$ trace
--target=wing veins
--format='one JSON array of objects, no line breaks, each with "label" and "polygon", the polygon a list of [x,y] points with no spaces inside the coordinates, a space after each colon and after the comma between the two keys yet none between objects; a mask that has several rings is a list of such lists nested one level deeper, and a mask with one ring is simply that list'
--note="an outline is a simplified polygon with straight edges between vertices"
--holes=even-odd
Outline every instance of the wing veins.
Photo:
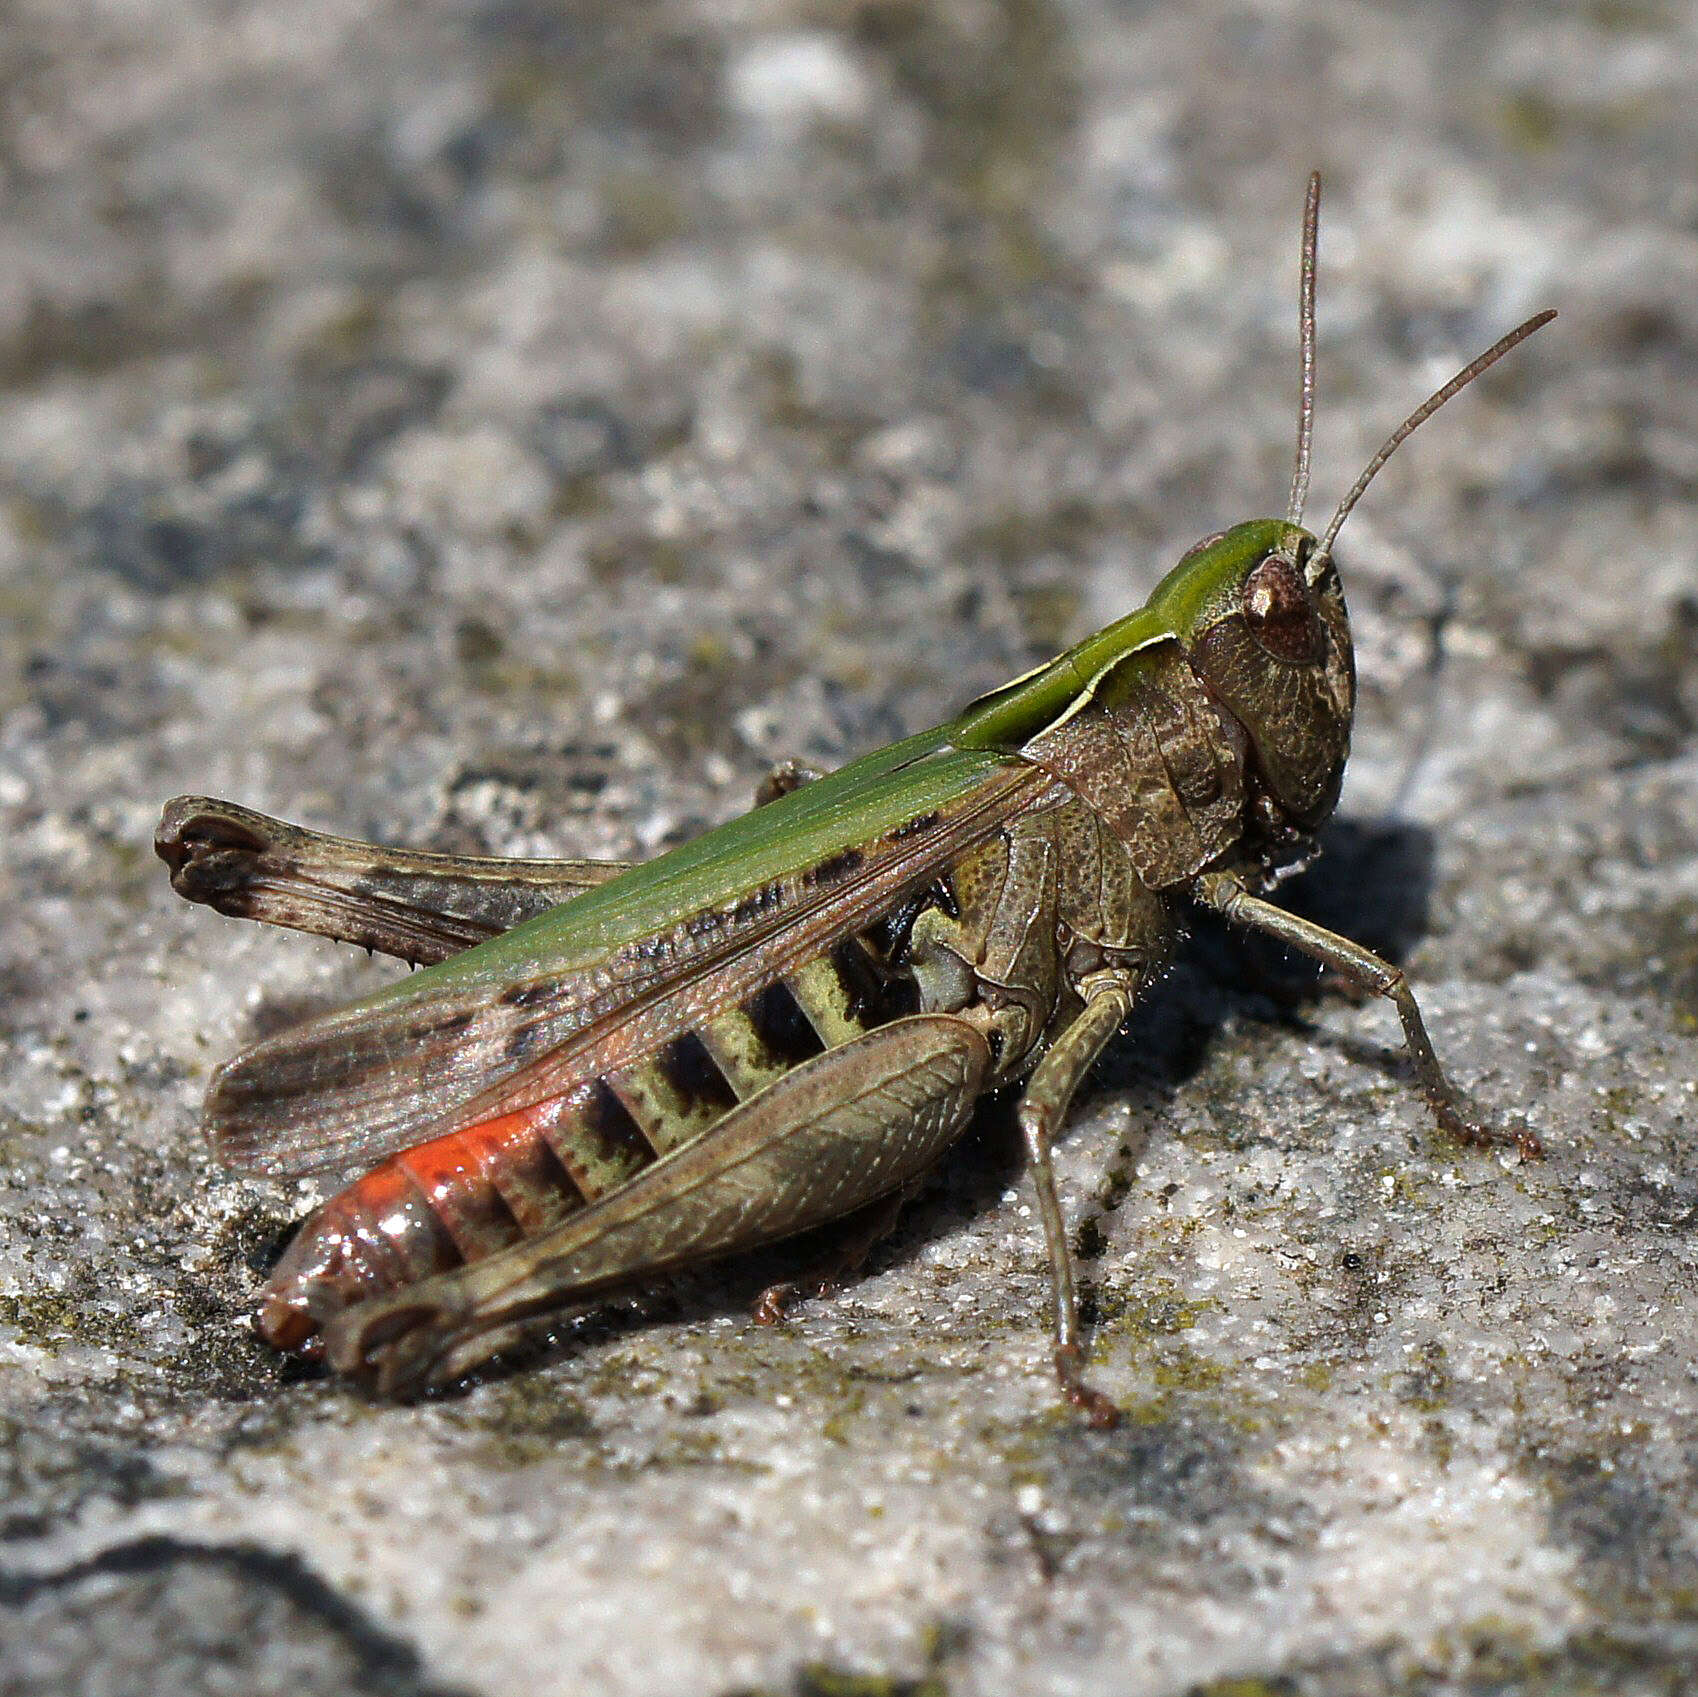
[{"label": "wing veins", "polygon": [[[546,975],[510,983],[501,991],[475,985],[427,1002],[355,1005],[257,1045],[221,1069],[207,1100],[208,1131],[228,1163],[281,1176],[340,1171],[551,1096],[639,1056],[819,952],[826,937],[862,927],[945,860],[985,839],[1008,818],[1039,803],[1054,785],[1047,774],[1021,763],[993,771],[931,831],[915,834],[837,885],[750,915],[686,955],[659,963],[645,983],[633,951],[656,940],[647,937],[551,981]],[[512,1004],[552,983],[569,989],[574,979],[587,991],[575,1004],[561,997],[534,1013]],[[577,1011],[586,1017],[554,1042],[534,1038],[535,1054],[524,1058],[525,1035]],[[362,1049],[374,1082],[348,1081],[347,1055]],[[806,888],[805,867],[778,881],[797,893]],[[662,934],[677,944],[694,914]]]}]

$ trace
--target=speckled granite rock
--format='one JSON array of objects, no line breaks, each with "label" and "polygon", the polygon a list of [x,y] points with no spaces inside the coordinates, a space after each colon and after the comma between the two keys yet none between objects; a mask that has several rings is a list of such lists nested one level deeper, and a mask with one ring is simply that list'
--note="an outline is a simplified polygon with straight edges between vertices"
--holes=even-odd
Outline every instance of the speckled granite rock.
[{"label": "speckled granite rock", "polygon": [[[69,7],[35,0],[0,31],[0,1019],[0,1691],[15,1692],[1309,1693],[1687,1691],[1698,1652],[1698,1336],[1686,1313],[1698,1250],[1698,527],[1697,47],[1681,6],[1249,6],[890,0],[623,6],[500,0]],[[1446,1060],[1498,1120],[1538,1127],[1550,1159],[1525,1167],[1436,1144],[1405,1079],[1387,1011],[1313,998],[1288,1011],[1210,935],[1103,1065],[1061,1155],[1097,1314],[1098,1375],[1130,1417],[1102,1435],[1059,1413],[1045,1370],[1043,1253],[1004,1115],[993,1110],[862,1283],[774,1332],[745,1318],[765,1267],[708,1274],[596,1317],[541,1366],[411,1409],[288,1377],[245,1329],[258,1259],[310,1193],[223,1176],[194,1123],[209,1066],[254,1034],[383,977],[348,950],[245,928],[174,902],[148,842],[161,801],[197,789],[361,836],[493,852],[649,853],[740,807],[773,756],[838,760],[937,716],[1134,603],[1195,535],[1283,503],[1292,410],[1293,256],[1304,172],[1326,170],[1317,505],[1334,497],[1407,403],[1522,314],[1554,303],[1563,320],[1420,438],[1354,521],[1344,559],[1365,688],[1345,813],[1299,901],[1408,960]]]}]

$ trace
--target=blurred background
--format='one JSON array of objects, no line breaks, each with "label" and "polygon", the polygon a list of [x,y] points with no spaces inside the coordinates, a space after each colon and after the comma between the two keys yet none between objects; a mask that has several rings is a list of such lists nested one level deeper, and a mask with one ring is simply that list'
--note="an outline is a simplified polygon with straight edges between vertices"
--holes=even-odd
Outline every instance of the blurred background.
[{"label": "blurred background", "polygon": [[[1698,1186],[1690,1139],[1698,1022],[1698,172],[1698,27],[1675,0],[1526,5],[967,0],[14,1],[0,18],[0,1615],[0,1685],[23,1690],[481,1692],[1678,1690],[1698,1633],[1690,1296]],[[1043,1259],[1017,1170],[992,1131],[849,1297],[758,1335],[715,1283],[580,1339],[546,1367],[422,1409],[381,1410],[329,1384],[290,1385],[245,1329],[257,1262],[313,1193],[221,1175],[194,1126],[208,1068],[258,1031],[384,980],[349,950],[250,930],[174,902],[149,840],[166,797],[199,790],[348,834],[473,853],[648,855],[743,807],[772,759],[839,762],[940,716],[1140,602],[1198,535],[1284,507],[1295,421],[1297,233],[1306,174],[1324,172],[1314,523],[1413,402],[1534,309],[1562,316],[1403,449],[1344,533],[1363,699],[1341,825],[1304,901],[1409,959],[1442,1051],[1497,1118],[1537,1124],[1552,1158],[1518,1172],[1435,1145],[1397,1067],[1384,1011],[1309,1003],[1294,1023],[1224,966],[1190,970],[1111,1059],[1063,1152],[1070,1207],[1087,1223],[1103,1382],[1136,1416],[1107,1438],[1058,1417],[1045,1366]]]}]

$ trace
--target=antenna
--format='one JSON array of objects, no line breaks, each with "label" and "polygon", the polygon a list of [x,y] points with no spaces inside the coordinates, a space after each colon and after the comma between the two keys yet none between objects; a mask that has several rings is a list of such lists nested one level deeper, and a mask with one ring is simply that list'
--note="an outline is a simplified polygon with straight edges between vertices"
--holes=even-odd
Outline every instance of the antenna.
[{"label": "antenna", "polygon": [[1336,537],[1353,507],[1398,446],[1435,412],[1507,353],[1557,316],[1555,310],[1547,310],[1537,314],[1507,334],[1440,388],[1402,422],[1369,463],[1338,507],[1313,556],[1315,563],[1329,556]]},{"label": "antenna", "polygon": [[1314,556],[1318,561],[1330,554],[1341,527],[1379,470],[1392,456],[1401,442],[1414,435],[1449,399],[1460,394],[1481,372],[1496,364],[1513,348],[1517,348],[1536,330],[1543,330],[1557,315],[1548,307],[1495,342],[1471,365],[1465,365],[1444,387],[1430,394],[1392,433],[1340,503]]},{"label": "antenna", "polygon": [[1309,486],[1315,391],[1316,329],[1316,292],[1318,221],[1321,181],[1319,171],[1311,172],[1308,183],[1300,247],[1299,312],[1300,344],[1300,395],[1295,463],[1287,515],[1291,524],[1300,526]]}]

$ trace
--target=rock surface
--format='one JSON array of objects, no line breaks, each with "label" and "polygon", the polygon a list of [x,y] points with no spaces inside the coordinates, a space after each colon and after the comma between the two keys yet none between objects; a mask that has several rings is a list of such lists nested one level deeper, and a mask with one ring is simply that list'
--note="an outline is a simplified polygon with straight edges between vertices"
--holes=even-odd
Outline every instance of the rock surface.
[{"label": "rock surface", "polygon": [[[1698,179],[1698,44],[1679,4],[1352,7],[887,0],[631,5],[525,0],[34,4],[0,34],[0,1020],[0,1691],[27,1693],[1342,1693],[1686,1691],[1698,1650],[1698,1150]],[[346,949],[242,926],[175,902],[148,839],[168,795],[214,793],[344,833],[467,851],[647,855],[738,809],[774,757],[837,761],[925,723],[1134,604],[1194,536],[1283,504],[1293,409],[1293,264],[1304,173],[1325,170],[1317,507],[1322,513],[1407,405],[1522,315],[1555,304],[1562,320],[1420,435],[1363,505],[1342,549],[1364,687],[1350,782],[1328,853],[1294,900],[1407,962],[1446,1060],[1492,1117],[1545,1138],[1542,1165],[1457,1150],[1430,1132],[1383,1007],[1276,996],[1210,935],[1098,1069],[1060,1156],[1096,1315],[1096,1373],[1128,1418],[1099,1434],[1060,1411],[1046,1370],[1044,1254],[1003,1107],[994,1106],[862,1281],[774,1330],[746,1318],[767,1265],[703,1275],[595,1317],[539,1366],[403,1409],[286,1373],[246,1327],[258,1263],[313,1192],[224,1175],[195,1128],[208,1069],[246,1040],[385,976]]]}]

